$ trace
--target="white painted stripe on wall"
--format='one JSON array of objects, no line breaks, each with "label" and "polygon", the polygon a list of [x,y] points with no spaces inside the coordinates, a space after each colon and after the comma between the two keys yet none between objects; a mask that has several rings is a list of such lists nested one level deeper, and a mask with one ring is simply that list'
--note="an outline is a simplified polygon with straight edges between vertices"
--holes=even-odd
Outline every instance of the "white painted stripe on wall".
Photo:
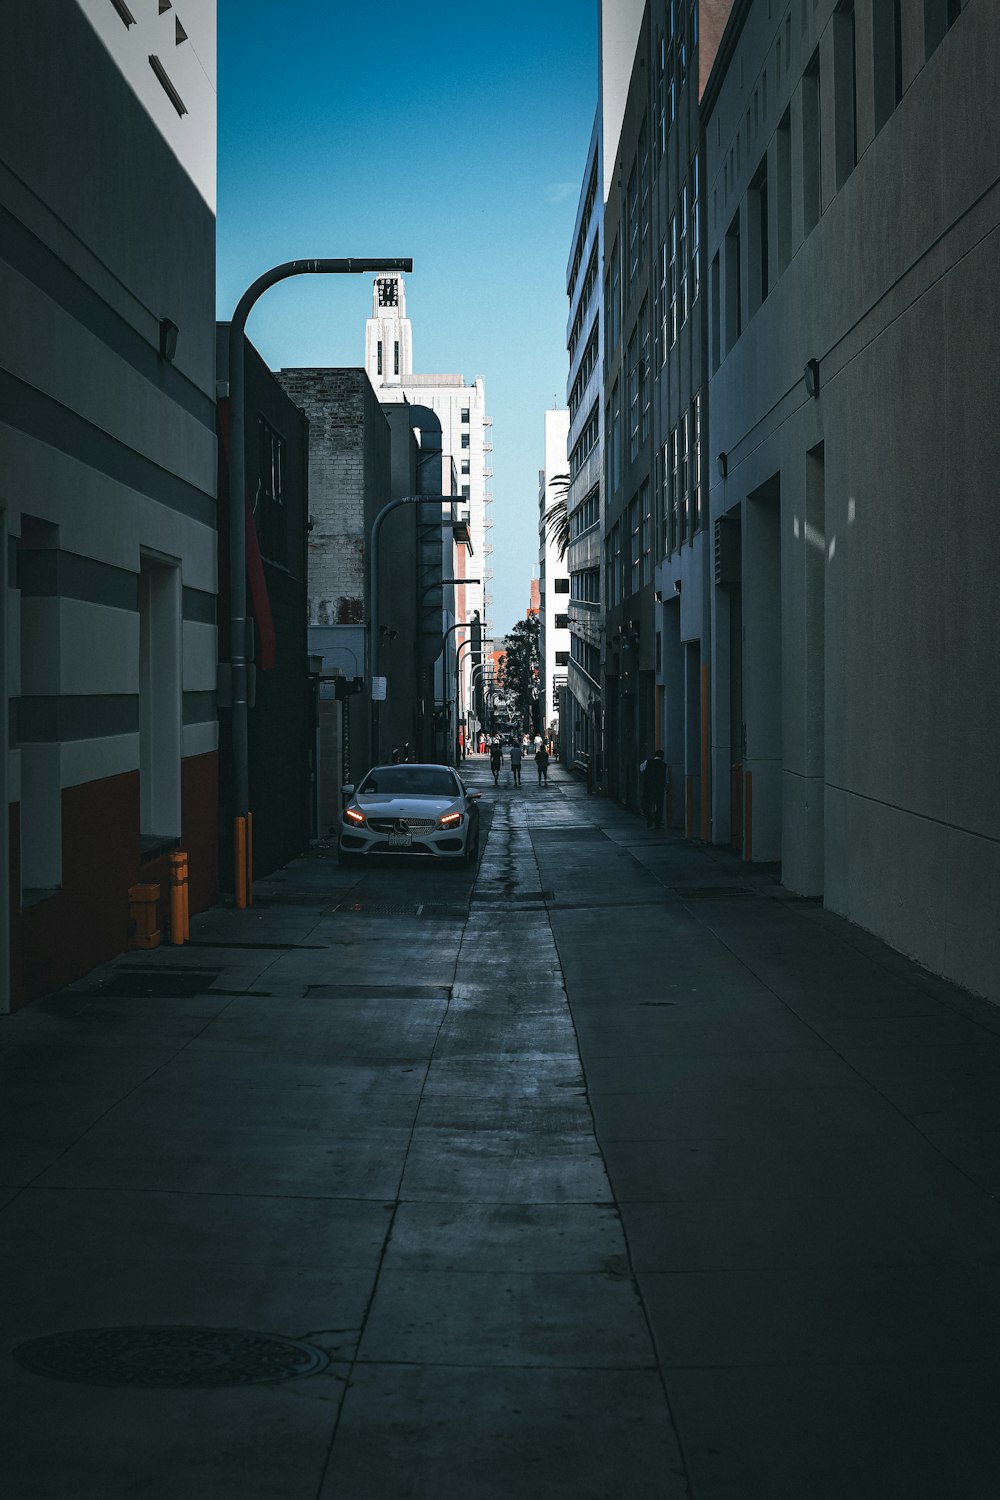
[{"label": "white painted stripe on wall", "polygon": [[[62,599],[59,603],[59,692],[66,694],[137,694],[139,690],[138,662],[139,654],[139,617],[137,613],[72,599]],[[55,601],[41,600],[37,603],[52,605]]]},{"label": "white painted stripe on wall", "polygon": [[217,722],[183,725],[182,732],[182,756],[186,758],[218,750],[219,746],[218,726]]},{"label": "white painted stripe on wall", "polygon": [[213,624],[185,620],[183,624],[183,691],[215,691],[217,684],[217,627]]},{"label": "white painted stripe on wall", "polygon": [[64,742],[61,747],[61,785],[63,789],[137,770],[139,765],[139,740],[138,733]]},{"label": "white painted stripe on wall", "polygon": [[[183,560],[182,585],[213,594],[217,593],[217,535],[214,528],[147,497],[87,465],[0,421],[0,473],[17,473],[19,509],[60,526],[60,548],[138,573],[142,546]],[[12,527],[19,529],[19,516],[12,510]]]}]

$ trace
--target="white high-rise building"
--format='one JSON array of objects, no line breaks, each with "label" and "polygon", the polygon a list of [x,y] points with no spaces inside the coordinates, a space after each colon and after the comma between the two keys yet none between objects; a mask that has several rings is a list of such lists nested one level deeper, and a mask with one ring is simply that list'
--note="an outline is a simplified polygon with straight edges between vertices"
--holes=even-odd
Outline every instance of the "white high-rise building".
[{"label": "white high-rise building", "polygon": [[[365,370],[381,403],[405,402],[427,409],[440,425],[443,473],[453,464],[459,509],[468,511],[472,554],[466,561],[472,581],[455,589],[455,618],[469,621],[477,611],[482,622],[484,640],[490,636],[492,562],[491,471],[491,419],[486,415],[484,379],[480,376],[469,385],[460,374],[420,374],[413,371],[412,324],[406,313],[406,280],[401,273],[379,273],[372,285],[372,314],[366,325]],[[463,654],[467,690],[464,701],[469,704],[470,651]],[[451,650],[464,638],[457,632]]]}]

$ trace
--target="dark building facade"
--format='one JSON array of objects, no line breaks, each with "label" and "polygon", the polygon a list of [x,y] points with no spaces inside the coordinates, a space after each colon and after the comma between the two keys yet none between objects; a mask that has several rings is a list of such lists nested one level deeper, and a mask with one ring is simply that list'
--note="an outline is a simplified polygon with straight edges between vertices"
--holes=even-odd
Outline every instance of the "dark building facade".
[{"label": "dark building facade", "polygon": [[[306,849],[312,829],[310,790],[315,784],[316,683],[309,676],[307,629],[308,450],[309,424],[248,340],[245,344],[245,411],[247,500],[253,524],[247,531],[248,602],[253,622],[254,660],[254,702],[248,713],[249,806],[253,816],[253,867],[255,875],[265,875]],[[228,437],[223,409],[220,451],[220,656],[228,658]],[[223,884],[231,877],[232,865],[231,769],[229,711],[220,705],[220,840]],[[216,330],[219,380],[228,382],[228,323]]]}]

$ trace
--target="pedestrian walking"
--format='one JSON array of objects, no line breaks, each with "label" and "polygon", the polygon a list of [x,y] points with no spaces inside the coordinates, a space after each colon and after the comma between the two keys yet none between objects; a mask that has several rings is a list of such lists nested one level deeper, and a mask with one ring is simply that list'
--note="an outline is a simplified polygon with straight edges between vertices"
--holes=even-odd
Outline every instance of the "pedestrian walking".
[{"label": "pedestrian walking", "polygon": [[538,786],[547,785],[548,768],[550,759],[547,751],[544,745],[540,741],[534,757],[538,774]]},{"label": "pedestrian walking", "polygon": [[669,772],[664,760],[663,751],[658,748],[652,756],[642,762],[640,769],[642,784],[641,793],[642,809],[647,828],[662,827],[664,796]]},{"label": "pedestrian walking", "polygon": [[495,785],[499,785],[499,776],[503,761],[502,747],[499,739],[495,739],[492,743],[490,750],[490,764]]},{"label": "pedestrian walking", "polygon": [[513,784],[517,786],[521,786],[522,749],[519,742],[515,741],[511,745],[509,753]]}]

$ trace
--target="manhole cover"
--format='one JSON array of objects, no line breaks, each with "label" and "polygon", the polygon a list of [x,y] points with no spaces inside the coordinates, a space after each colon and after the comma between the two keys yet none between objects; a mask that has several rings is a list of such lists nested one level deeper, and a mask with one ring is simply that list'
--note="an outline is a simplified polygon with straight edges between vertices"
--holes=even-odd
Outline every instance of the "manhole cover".
[{"label": "manhole cover", "polygon": [[219,968],[167,967],[162,965],[155,968],[138,970],[118,969],[88,993],[116,998],[186,999],[205,993],[221,972]]},{"label": "manhole cover", "polygon": [[353,915],[376,916],[419,916],[424,909],[422,904],[382,904],[357,901],[343,901],[333,908],[334,913]]},{"label": "manhole cover", "polygon": [[325,1368],[329,1361],[324,1351],[310,1344],[276,1335],[238,1329],[176,1326],[144,1326],[77,1330],[50,1335],[25,1343],[13,1351],[14,1359],[31,1373],[53,1379],[107,1387],[128,1386],[155,1388],[203,1388],[266,1384],[311,1375]]},{"label": "manhole cover", "polygon": [[758,894],[753,890],[745,886],[733,885],[717,885],[713,886],[682,886],[674,887],[671,893],[681,901],[743,898]]}]

